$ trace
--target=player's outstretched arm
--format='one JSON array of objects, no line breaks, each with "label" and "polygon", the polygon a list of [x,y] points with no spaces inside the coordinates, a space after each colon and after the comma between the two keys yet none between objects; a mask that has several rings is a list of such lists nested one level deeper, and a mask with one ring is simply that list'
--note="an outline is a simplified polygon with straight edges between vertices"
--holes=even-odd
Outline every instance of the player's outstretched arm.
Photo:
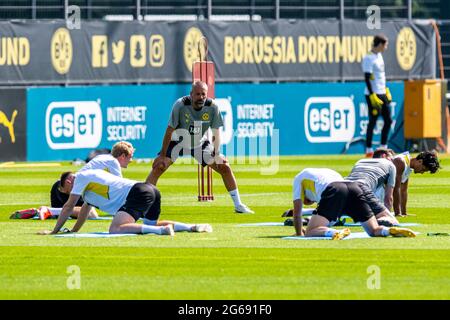
[{"label": "player's outstretched arm", "polygon": [[406,180],[406,182],[401,184],[401,210],[403,211],[401,211],[403,215],[407,215],[407,208],[408,190],[408,181],[410,180]]},{"label": "player's outstretched arm", "polygon": [[402,180],[402,174],[405,168],[405,164],[399,159],[394,159],[393,162],[396,168],[395,187],[394,185],[393,196],[393,208],[396,216],[402,215],[403,212],[401,204],[402,204],[403,200],[401,189],[402,187],[401,178]]},{"label": "player's outstretched arm", "polygon": [[84,203],[78,215],[77,221],[71,231],[72,232],[78,232],[84,224],[92,208],[92,206],[91,206],[86,203]]},{"label": "player's outstretched arm", "polygon": [[394,187],[387,185],[385,188],[385,193],[384,204],[386,208],[390,211],[392,210],[393,204],[393,199]]},{"label": "player's outstretched arm", "polygon": [[172,139],[172,135],[175,130],[173,127],[169,126],[166,129],[162,144],[162,146],[160,156],[161,156],[165,157],[171,140]]},{"label": "player's outstretched arm", "polygon": [[65,203],[59,216],[56,225],[51,233],[52,234],[57,234],[61,229],[64,225],[67,220],[73,213],[74,208],[77,202],[80,197],[80,195],[70,194],[69,198],[66,203]]},{"label": "player's outstretched arm", "polygon": [[294,208],[293,215],[294,226],[296,231],[296,235],[299,236],[304,236],[304,233],[302,229],[302,203],[301,199],[298,199],[293,201]]}]

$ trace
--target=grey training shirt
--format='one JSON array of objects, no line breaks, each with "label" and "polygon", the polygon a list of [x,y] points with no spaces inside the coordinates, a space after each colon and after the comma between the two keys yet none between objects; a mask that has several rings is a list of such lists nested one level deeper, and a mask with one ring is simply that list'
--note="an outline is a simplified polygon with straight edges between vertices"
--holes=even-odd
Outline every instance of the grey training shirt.
[{"label": "grey training shirt", "polygon": [[356,181],[360,181],[364,183],[369,186],[372,191],[375,192],[377,188],[386,184],[389,186],[394,187],[395,183],[396,172],[396,168],[394,164],[390,161],[386,159],[382,158],[377,158],[375,159],[361,159],[356,163],[348,177],[345,178],[345,180]]},{"label": "grey training shirt", "polygon": [[218,107],[213,100],[208,99],[202,109],[197,111],[193,108],[191,98],[190,96],[186,96],[177,100],[174,105],[169,120],[169,126],[175,129],[175,133],[171,139],[177,141],[180,136],[186,137],[191,136],[191,147],[195,147],[200,146],[205,139],[203,137],[209,128],[218,129],[224,124]]}]

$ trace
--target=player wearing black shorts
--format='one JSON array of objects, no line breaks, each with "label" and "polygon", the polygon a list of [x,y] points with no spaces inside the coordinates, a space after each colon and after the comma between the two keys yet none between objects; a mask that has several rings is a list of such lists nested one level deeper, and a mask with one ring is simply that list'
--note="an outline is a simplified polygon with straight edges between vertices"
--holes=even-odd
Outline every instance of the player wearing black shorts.
[{"label": "player wearing black shorts", "polygon": [[[77,221],[71,232],[78,232],[86,220],[88,211],[93,207],[115,216],[109,228],[109,233],[129,233],[144,234],[151,233],[163,235],[173,235],[175,231],[202,232],[212,232],[212,227],[208,224],[198,224],[194,225],[171,221],[160,221],[161,195],[155,186],[115,176],[102,170],[93,170],[89,169],[74,174],[70,172],[63,173],[61,180],[64,185],[67,179],[70,190],[70,195],[62,210],[55,227],[52,232],[45,230],[39,234],[58,233],[64,225],[73,210],[74,206],[80,197],[83,197],[84,202]],[[135,222],[141,218],[145,221],[142,225]]]},{"label": "player wearing black shorts", "polygon": [[345,214],[349,216],[356,222],[360,222],[363,227],[368,234],[373,237],[381,236],[383,237],[390,236],[415,237],[415,233],[409,229],[394,227],[389,228],[379,225],[369,204],[369,200],[360,186],[359,182],[341,181],[329,183],[322,193],[317,209],[314,213],[309,222],[305,234],[308,237],[321,236],[331,237],[335,240],[339,240],[344,238],[350,234],[350,229],[344,229],[339,232],[328,227],[330,225],[340,217]]}]

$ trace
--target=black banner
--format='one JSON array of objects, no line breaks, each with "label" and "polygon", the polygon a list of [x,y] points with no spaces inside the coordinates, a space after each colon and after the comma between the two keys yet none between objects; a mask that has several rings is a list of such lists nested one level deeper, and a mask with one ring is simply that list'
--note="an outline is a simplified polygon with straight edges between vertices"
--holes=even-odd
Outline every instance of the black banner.
[{"label": "black banner", "polygon": [[26,161],[26,89],[8,89],[2,88],[0,91],[0,161]]},{"label": "black banner", "polygon": [[362,80],[361,59],[370,50],[373,36],[378,33],[384,33],[389,39],[389,48],[383,55],[385,62],[387,79],[392,80],[415,78],[434,78],[436,67],[435,33],[431,25],[405,22],[383,22],[380,30],[370,30],[364,21],[295,21],[268,21],[259,22],[135,22],[82,21],[79,29],[68,29],[64,21],[52,22],[6,22],[0,24],[0,84],[82,83],[177,82],[191,82],[191,64],[199,59],[198,42],[202,36],[207,37],[209,44],[209,58],[216,64],[216,81],[311,81]]}]

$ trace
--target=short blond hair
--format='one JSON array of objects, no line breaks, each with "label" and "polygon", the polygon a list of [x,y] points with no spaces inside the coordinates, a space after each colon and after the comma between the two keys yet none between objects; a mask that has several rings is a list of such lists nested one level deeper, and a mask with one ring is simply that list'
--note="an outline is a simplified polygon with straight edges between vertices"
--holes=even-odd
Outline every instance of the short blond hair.
[{"label": "short blond hair", "polygon": [[117,158],[123,154],[125,154],[125,156],[129,156],[133,153],[135,149],[133,147],[131,143],[125,141],[121,141],[114,144],[111,153],[113,157]]}]

